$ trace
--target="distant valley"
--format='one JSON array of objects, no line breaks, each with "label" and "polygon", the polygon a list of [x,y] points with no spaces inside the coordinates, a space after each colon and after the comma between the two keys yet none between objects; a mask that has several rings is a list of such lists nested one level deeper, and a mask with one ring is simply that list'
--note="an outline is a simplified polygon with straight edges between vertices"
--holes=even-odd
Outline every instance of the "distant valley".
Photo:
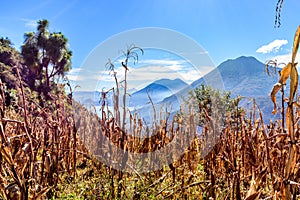
[{"label": "distant valley", "polygon": [[[228,60],[222,63],[212,71],[203,77],[200,78],[189,85],[180,79],[171,80],[169,79],[162,79],[154,81],[145,87],[132,93],[128,98],[127,105],[131,108],[136,110],[143,116],[148,114],[150,109],[152,109],[148,95],[150,96],[153,103],[159,107],[160,105],[169,106],[172,112],[174,112],[179,109],[179,106],[182,102],[182,97],[186,97],[189,91],[201,85],[202,84],[213,83],[215,75],[221,76],[221,83],[219,81],[215,84],[225,84],[223,88],[227,91],[231,91],[233,97],[239,95],[245,97],[241,103],[243,107],[251,106],[251,100],[256,98],[256,101],[263,113],[265,120],[276,119],[280,116],[273,116],[271,112],[273,107],[273,105],[270,99],[269,94],[273,86],[277,81],[277,77],[268,76],[265,70],[265,65],[253,57],[242,56],[238,58]],[[85,105],[91,105],[100,106],[101,92],[97,91],[93,92],[83,92],[74,92],[74,99]],[[112,92],[107,93],[107,101],[108,105],[112,105]]]}]

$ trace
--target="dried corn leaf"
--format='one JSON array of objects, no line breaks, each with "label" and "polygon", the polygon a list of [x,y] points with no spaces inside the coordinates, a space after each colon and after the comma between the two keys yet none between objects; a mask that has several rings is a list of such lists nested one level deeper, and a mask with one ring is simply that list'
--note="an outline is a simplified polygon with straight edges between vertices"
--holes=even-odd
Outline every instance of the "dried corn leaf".
[{"label": "dried corn leaf", "polygon": [[[289,153],[288,154],[289,156],[286,164],[285,173],[285,178],[287,178],[291,175],[290,174],[294,169],[296,164],[297,156],[297,147],[294,143],[289,149]],[[293,143],[294,141],[294,135],[293,112],[293,104],[291,105],[289,105],[286,111],[286,122],[288,130],[288,133]]]},{"label": "dried corn leaf", "polygon": [[291,135],[291,130],[292,132],[291,127],[292,129],[291,125],[292,127],[291,116],[292,116],[291,113],[292,109],[291,111],[290,106],[288,106],[286,110],[286,126],[288,129],[288,133],[290,137]]},{"label": "dried corn leaf", "polygon": [[289,150],[289,155],[285,170],[285,178],[288,179],[290,175],[291,171],[292,173],[294,169],[296,164],[297,156],[297,146],[294,144]]},{"label": "dried corn leaf", "polygon": [[[277,66],[278,66],[276,61],[270,60],[268,61],[267,62],[265,66],[265,69],[268,76],[270,76],[276,74],[276,70]],[[274,69],[274,72],[272,72],[272,75],[269,70],[269,66]]]},{"label": "dried corn leaf", "polygon": [[255,178],[255,175],[256,174],[252,173],[252,178],[250,183],[250,187],[248,191],[245,199],[251,200],[254,199],[252,200],[259,198],[261,192],[260,191],[259,187],[261,184],[262,179],[264,178],[267,172],[267,168],[264,168]]},{"label": "dried corn leaf", "polygon": [[274,108],[272,112],[274,114],[276,114],[277,110],[276,101],[276,95],[281,88],[286,84],[287,80],[289,77],[291,73],[292,68],[292,64],[290,63],[288,63],[280,72],[280,78],[278,82],[274,85],[270,95],[271,97],[271,99],[274,105]]},{"label": "dried corn leaf", "polygon": [[292,58],[292,63],[295,63],[295,60],[297,53],[299,45],[300,38],[299,40],[300,34],[300,26],[299,26],[295,34],[293,47]]},{"label": "dried corn leaf", "polygon": [[276,114],[277,110],[276,99],[276,95],[281,88],[282,88],[282,84],[278,83],[276,83],[273,87],[273,88],[270,95],[271,97],[272,103],[273,101],[274,107],[272,113],[275,114]]},{"label": "dried corn leaf", "polygon": [[0,151],[1,155],[8,164],[12,166],[13,164],[14,166],[14,163],[10,152],[8,147],[6,147],[1,144],[0,149]]},{"label": "dried corn leaf", "polygon": [[300,183],[298,183],[294,181],[289,180],[289,182],[291,185],[295,185],[300,186]]},{"label": "dried corn leaf", "polygon": [[293,67],[292,65],[290,76],[291,81],[290,84],[290,91],[289,104],[291,105],[293,102],[294,97],[297,90],[298,84],[298,73],[296,67],[297,63],[295,63]]},{"label": "dried corn leaf", "polygon": [[280,71],[280,76],[279,83],[282,83],[280,84],[285,85],[288,78],[289,78],[291,71],[292,65],[293,64],[289,63]]},{"label": "dried corn leaf", "polygon": [[28,159],[26,159],[26,161],[23,166],[21,172],[21,174],[24,174],[24,172],[28,164]]},{"label": "dried corn leaf", "polygon": [[297,145],[295,144],[293,145],[292,146],[291,151],[293,151],[294,155],[293,153],[294,157],[293,155],[291,162],[291,167],[290,171],[293,172],[296,165],[297,157]]},{"label": "dried corn leaf", "polygon": [[261,194],[261,192],[257,192],[255,193],[250,195],[245,198],[245,200],[255,200],[259,199],[259,198]]},{"label": "dried corn leaf", "polygon": [[34,198],[36,199],[40,199],[44,196],[45,196],[48,191],[54,187],[45,187],[47,188],[43,188],[40,192],[36,194]]}]

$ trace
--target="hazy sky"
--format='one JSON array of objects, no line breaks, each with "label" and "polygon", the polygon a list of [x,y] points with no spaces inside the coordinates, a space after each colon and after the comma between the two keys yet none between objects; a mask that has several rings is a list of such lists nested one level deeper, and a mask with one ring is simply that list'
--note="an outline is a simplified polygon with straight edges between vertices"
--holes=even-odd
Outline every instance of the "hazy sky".
[{"label": "hazy sky", "polygon": [[[73,72],[78,71],[93,49],[116,34],[133,29],[147,27],[157,27],[170,29],[187,36],[203,47],[204,51],[208,53],[213,63],[217,65],[226,60],[235,58],[243,55],[256,57],[262,62],[275,57],[286,63],[292,47],[295,30],[300,24],[300,0],[286,0],[283,5],[280,28],[274,28],[275,12],[277,0],[150,0],[140,1],[128,0],[124,1],[108,0],[94,0],[87,1],[73,0],[47,0],[43,1],[37,0],[28,0],[24,1],[1,1],[0,24],[0,36],[9,37],[18,49],[22,43],[24,32],[35,31],[36,27],[36,21],[40,19],[49,19],[51,31],[61,31],[69,40],[70,48],[73,52]],[[183,63],[178,59],[166,58],[166,63],[173,64]],[[124,50],[124,46],[120,45],[115,51]],[[145,55],[144,59],[153,60],[153,57]]]}]

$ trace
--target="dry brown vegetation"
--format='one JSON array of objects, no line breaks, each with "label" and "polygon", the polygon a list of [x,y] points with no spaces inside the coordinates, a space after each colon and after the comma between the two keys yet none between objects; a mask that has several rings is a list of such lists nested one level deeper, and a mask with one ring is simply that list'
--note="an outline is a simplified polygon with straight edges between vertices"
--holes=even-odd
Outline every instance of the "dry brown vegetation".
[{"label": "dry brown vegetation", "polygon": [[[237,100],[230,112],[226,112],[224,124],[217,124],[215,116],[203,109],[200,113],[195,111],[193,102],[187,103],[178,114],[170,119],[167,113],[162,113],[151,126],[146,127],[141,119],[134,115],[130,116],[130,128],[125,132],[122,126],[120,115],[120,109],[117,105],[112,112],[108,112],[104,102],[100,117],[72,101],[72,93],[68,97],[63,91],[63,87],[52,95],[52,100],[46,101],[42,108],[32,93],[24,90],[21,78],[18,77],[17,97],[13,107],[5,104],[4,84],[0,84],[2,92],[0,98],[1,111],[0,132],[1,136],[0,157],[0,173],[1,193],[0,198],[7,199],[150,199],[291,199],[299,199],[300,187],[299,118],[299,99],[294,100],[298,82],[298,74],[295,67],[294,59],[298,48],[300,27],[296,33],[293,57],[290,67],[290,73],[282,73],[279,83],[284,84],[283,80],[291,78],[291,88],[286,114],[286,131],[282,125],[282,119],[274,122],[264,122],[262,115],[254,100],[253,107],[248,116],[240,107]],[[177,136],[181,139],[168,150],[173,159],[167,161],[160,157],[151,156],[140,160],[134,160],[135,167],[139,162],[144,162],[142,166],[163,160],[165,164],[157,170],[154,165],[148,172],[135,171],[127,152],[141,153],[154,152],[167,146],[173,142]],[[113,152],[111,146],[102,145],[107,138],[124,153]],[[197,134],[196,123],[200,116],[206,118],[199,135]],[[116,160],[118,168],[100,163],[100,159]],[[180,154],[180,148],[188,142],[189,146]],[[141,137],[142,130],[146,130],[149,137]],[[121,95],[115,93],[113,98],[116,102]],[[131,169],[127,171],[117,170],[126,168]]]},{"label": "dry brown vegetation", "polygon": [[1,158],[1,171],[0,175],[1,183],[1,197],[7,199],[38,199],[44,196],[51,197],[55,188],[61,179],[60,175],[66,173],[71,177],[75,177],[76,171],[75,167],[78,159],[76,155],[76,151],[80,151],[80,146],[76,146],[76,131],[73,125],[73,119],[70,113],[70,107],[67,103],[67,97],[63,92],[59,92],[53,96],[53,101],[48,101],[44,107],[41,107],[35,97],[27,91],[25,93],[20,77],[19,79],[20,86],[17,89],[17,98],[14,106],[6,107],[5,103],[4,84],[0,84],[2,93],[0,101],[1,107],[1,121],[0,125],[1,141]]}]

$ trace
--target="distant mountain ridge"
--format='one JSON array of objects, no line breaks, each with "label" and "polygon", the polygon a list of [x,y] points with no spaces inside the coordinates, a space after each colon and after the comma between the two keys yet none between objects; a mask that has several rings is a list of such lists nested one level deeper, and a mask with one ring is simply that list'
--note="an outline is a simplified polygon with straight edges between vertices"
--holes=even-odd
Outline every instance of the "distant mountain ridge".
[{"label": "distant mountain ridge", "polygon": [[[154,103],[158,103],[164,99],[165,97],[170,96],[175,93],[189,85],[182,80],[178,78],[173,80],[164,78],[165,79],[160,79],[155,81],[151,83],[145,87],[139,90],[133,89],[129,89],[128,92],[132,91],[128,98],[129,99],[128,106],[134,106],[139,107],[144,106],[149,103],[148,93],[150,97]],[[85,105],[89,104],[93,104],[96,106],[100,106],[99,102],[101,99],[101,91],[75,91],[73,95],[75,100]],[[106,95],[108,99],[109,105],[112,105],[112,93],[111,91]]]},{"label": "distant mountain ridge", "polygon": [[[240,95],[246,97],[241,106],[246,106],[247,102],[248,102],[255,98],[260,108],[265,115],[267,120],[274,117],[271,113],[273,106],[269,96],[271,90],[273,86],[278,80],[278,76],[272,77],[268,76],[265,70],[265,65],[253,57],[242,56],[235,59],[230,59],[222,63],[209,73],[195,81],[189,85],[180,79],[176,79],[172,80],[168,79],[162,79],[154,81],[145,87],[131,94],[129,101],[128,106],[137,108],[140,113],[147,113],[150,108],[147,92],[154,103],[158,105],[168,105],[172,107],[174,112],[179,109],[179,105],[183,103],[182,98],[187,96],[189,92],[202,84],[206,85],[209,84],[214,88],[221,85],[224,90],[231,92],[233,96]],[[89,96],[97,99],[100,97],[100,92]],[[88,96],[87,94],[83,94],[83,96]]]},{"label": "distant mountain ridge", "polygon": [[[256,102],[264,114],[267,120],[274,118],[274,117],[271,113],[273,105],[269,96],[271,90],[274,84],[278,81],[277,76],[273,77],[268,76],[265,70],[265,65],[253,57],[242,56],[235,59],[230,59],[222,63],[211,72],[195,81],[191,84],[191,88],[195,88],[200,86],[202,84],[207,85],[206,81],[214,82],[210,80],[219,75],[224,86],[225,91],[230,91],[234,97],[239,95],[247,98],[242,101],[242,106],[246,106],[249,101],[256,99]],[[170,104],[177,104],[176,99],[180,96],[186,96],[189,91],[180,91],[176,94],[171,96],[164,99],[162,102]],[[213,89],[215,87],[212,85]]]},{"label": "distant mountain ridge", "polygon": [[132,94],[129,101],[129,106],[135,106],[137,107],[144,106],[149,103],[150,99],[149,100],[149,96],[153,102],[154,103],[158,103],[164,99],[164,98],[172,95],[176,93],[180,90],[188,86],[189,85],[180,79],[178,78],[173,80],[169,79],[160,79],[153,82],[148,85],[140,90],[137,91]]},{"label": "distant mountain ridge", "polygon": [[[266,74],[265,69],[265,65],[256,59],[257,58],[251,57],[242,56],[235,59],[230,59],[222,63],[215,69],[204,77],[202,77],[195,81],[191,84],[193,88],[197,87],[202,84],[205,84],[205,77],[209,77],[211,73],[212,74],[218,71],[221,75],[225,90],[230,91],[234,94],[238,95],[251,96],[261,95],[269,92],[273,85],[274,80]],[[259,84],[263,82],[263,84]]]},{"label": "distant mountain ridge", "polygon": [[174,93],[177,92],[182,89],[188,86],[188,84],[182,80],[178,78],[177,78],[173,80],[168,79],[164,78],[165,79],[160,79],[155,81],[154,83],[157,84],[162,85],[166,87]]},{"label": "distant mountain ridge", "polygon": [[218,69],[220,72],[223,79],[223,82],[226,90],[230,91],[234,94],[239,95],[250,97],[264,96],[269,94],[274,83],[274,80],[268,76],[265,70],[265,65],[253,57],[247,57],[243,56],[233,60],[229,60],[219,65]]}]

